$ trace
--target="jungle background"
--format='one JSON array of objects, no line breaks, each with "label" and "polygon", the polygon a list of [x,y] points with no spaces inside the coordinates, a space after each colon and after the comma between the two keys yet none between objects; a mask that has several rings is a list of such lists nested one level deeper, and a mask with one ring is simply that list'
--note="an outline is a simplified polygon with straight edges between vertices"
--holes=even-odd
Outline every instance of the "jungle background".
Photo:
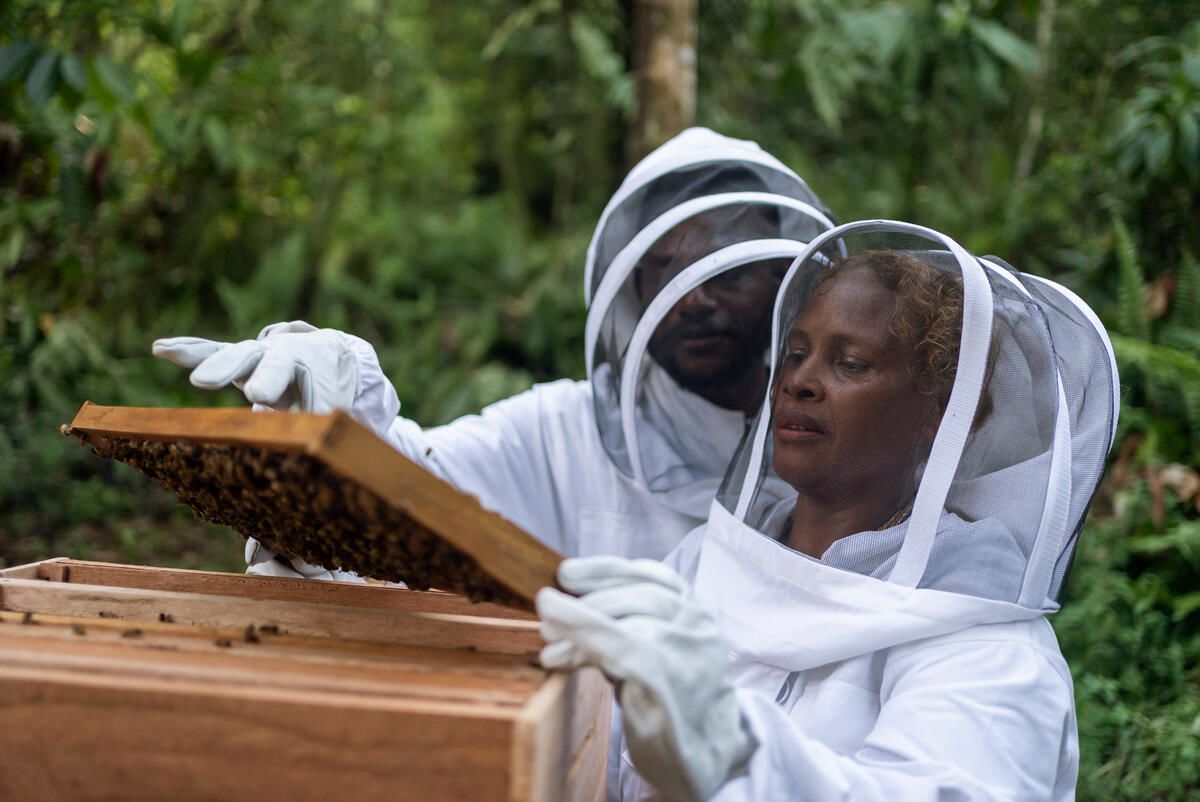
[{"label": "jungle background", "polygon": [[[582,263],[591,228],[637,152],[658,134],[645,120],[646,87],[637,80],[639,0],[395,0],[159,0],[10,0],[0,6],[0,567],[54,555],[241,571],[240,538],[203,524],[132,472],[97,460],[57,431],[83,401],[136,405],[240,404],[239,394],[202,395],[181,370],[149,356],[154,337],[184,334],[242,340],[276,320],[299,319],[352,331],[374,342],[410,416],[427,425],[444,422],[547,378],[583,375]],[[1083,752],[1079,796],[1083,800],[1200,800],[1200,225],[1200,4],[1090,0],[711,0],[695,9],[695,122],[757,141],[806,178],[841,220],[892,216],[943,230],[971,248],[1065,283],[1091,302],[1109,327],[1122,373],[1123,397],[1117,447],[1081,543],[1064,611],[1053,619],[1075,675]]]}]

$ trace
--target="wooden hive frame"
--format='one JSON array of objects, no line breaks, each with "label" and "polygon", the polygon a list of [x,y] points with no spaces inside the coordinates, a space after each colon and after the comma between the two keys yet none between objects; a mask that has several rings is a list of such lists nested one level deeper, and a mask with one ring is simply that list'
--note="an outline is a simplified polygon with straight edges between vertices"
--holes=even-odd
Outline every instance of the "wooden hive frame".
[{"label": "wooden hive frame", "polygon": [[64,432],[92,445],[97,454],[122,460],[159,480],[202,517],[234,528],[282,554],[420,588],[432,586],[528,609],[538,589],[553,584],[560,556],[527,533],[403,456],[348,414],[264,414],[245,409],[179,409],[108,407],[86,402]]},{"label": "wooden hive frame", "polygon": [[57,559],[0,571],[0,800],[225,800],[382,799],[418,802],[598,802],[604,797],[610,689],[597,671],[547,674],[533,661],[541,642],[533,616],[494,605],[473,603],[452,594],[309,580],[292,580]]}]

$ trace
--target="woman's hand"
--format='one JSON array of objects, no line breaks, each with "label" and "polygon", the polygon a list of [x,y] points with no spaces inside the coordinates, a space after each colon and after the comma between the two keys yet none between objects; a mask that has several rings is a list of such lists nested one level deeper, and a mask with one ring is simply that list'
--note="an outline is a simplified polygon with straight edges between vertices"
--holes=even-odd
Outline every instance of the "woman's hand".
[{"label": "woman's hand", "polygon": [[596,665],[616,685],[628,750],[637,770],[667,799],[706,800],[729,778],[743,771],[757,744],[743,722],[732,686],[726,678],[727,648],[711,615],[695,601],[685,580],[659,562],[605,556],[564,560],[557,575],[562,588],[579,595],[578,599],[548,587],[538,593],[537,607],[546,644],[540,655],[544,667],[563,670]]}]

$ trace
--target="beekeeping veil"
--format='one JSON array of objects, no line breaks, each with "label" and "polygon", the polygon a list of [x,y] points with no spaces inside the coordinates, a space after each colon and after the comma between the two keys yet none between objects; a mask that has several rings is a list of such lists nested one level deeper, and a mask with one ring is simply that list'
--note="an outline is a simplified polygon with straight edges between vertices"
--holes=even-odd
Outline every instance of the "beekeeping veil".
[{"label": "beekeeping veil", "polygon": [[655,492],[668,493],[667,502],[702,515],[746,426],[745,411],[757,404],[757,391],[741,407],[729,399],[730,385],[754,371],[765,381],[771,304],[782,274],[808,241],[833,225],[822,205],[801,178],[752,142],[731,139],[705,129],[689,129],[654,151],[632,170],[604,211],[588,251],[584,286],[589,308],[586,330],[586,358],[600,436],[611,459],[623,473]]},{"label": "beekeeping veil", "polygon": [[[1116,368],[1107,334],[1091,310],[1071,292],[1053,282],[1020,273],[996,258],[976,258],[946,236],[915,225],[884,220],[848,224],[818,236],[788,270],[776,301],[772,330],[773,364],[765,405],[746,433],[716,498],[696,571],[697,594],[724,618],[736,651],[767,663],[799,670],[982,623],[1018,620],[1054,611],[1079,533],[1114,436],[1119,393]],[[946,339],[931,328],[905,331],[902,307],[913,294],[914,281],[884,288],[896,299],[885,315],[893,343],[904,341],[909,365],[928,365],[949,354],[954,363],[942,366],[943,384],[925,385],[930,413],[904,427],[888,425],[891,409],[877,410],[870,419],[852,420],[821,406],[825,387],[798,367],[811,358],[851,384],[860,366],[853,348],[803,333],[817,325],[836,326],[820,313],[833,305],[836,292],[858,287],[860,308],[842,306],[842,319],[874,315],[864,282],[886,283],[860,264],[881,251],[895,252],[921,269],[899,271],[935,293],[926,309],[961,312],[926,319],[952,320],[954,349],[938,352]],[[792,521],[816,493],[855,505],[886,497],[873,528],[839,538],[817,559],[787,547]],[[849,466],[823,464],[818,456],[829,437],[856,437],[861,429],[876,439],[852,452]],[[844,478],[845,486],[794,471],[797,465]],[[881,484],[869,466],[889,470],[895,479]]]}]

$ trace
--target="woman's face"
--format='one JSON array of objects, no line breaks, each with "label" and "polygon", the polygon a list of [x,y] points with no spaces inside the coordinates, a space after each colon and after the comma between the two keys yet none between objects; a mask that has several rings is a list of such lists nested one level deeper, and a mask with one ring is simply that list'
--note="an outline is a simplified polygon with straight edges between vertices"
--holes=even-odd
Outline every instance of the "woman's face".
[{"label": "woman's face", "polygon": [[897,499],[911,490],[915,467],[926,455],[941,415],[936,398],[916,390],[910,370],[911,352],[888,330],[896,307],[895,295],[880,283],[868,268],[849,268],[819,286],[788,333],[787,349],[773,403],[774,471],[800,492],[835,502],[842,493],[848,502],[866,497]]}]

